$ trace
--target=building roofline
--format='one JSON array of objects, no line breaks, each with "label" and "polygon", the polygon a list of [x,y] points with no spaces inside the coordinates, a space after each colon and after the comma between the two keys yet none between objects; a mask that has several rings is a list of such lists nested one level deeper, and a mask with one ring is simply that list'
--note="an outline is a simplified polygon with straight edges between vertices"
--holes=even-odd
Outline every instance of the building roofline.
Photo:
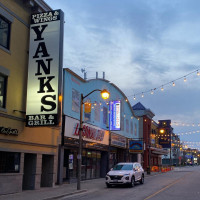
[{"label": "building roofline", "polygon": [[[99,80],[109,83],[114,87],[121,93],[125,100],[128,99],[124,93],[113,83],[110,83],[110,81],[105,79],[101,79],[97,78],[99,79],[94,79],[86,80],[82,78],[74,72],[68,68],[65,68],[63,69],[70,73],[74,76],[81,81],[85,83],[96,80]],[[130,107],[131,112],[135,118],[138,118],[135,114],[132,108],[130,103],[128,102],[130,101],[125,102],[128,103],[129,109]]]},{"label": "building roofline", "polygon": [[47,11],[49,11],[54,10],[43,0],[34,0],[34,2],[44,10]]}]

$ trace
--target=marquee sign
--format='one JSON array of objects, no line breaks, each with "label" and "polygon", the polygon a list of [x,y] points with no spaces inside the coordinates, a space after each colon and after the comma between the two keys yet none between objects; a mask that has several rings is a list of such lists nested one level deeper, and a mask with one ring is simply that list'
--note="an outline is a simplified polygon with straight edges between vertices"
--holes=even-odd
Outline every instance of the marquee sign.
[{"label": "marquee sign", "polygon": [[[109,132],[96,126],[89,124],[85,123],[83,124],[83,128],[82,135],[83,141],[92,142],[93,144],[96,143],[100,144],[109,145]],[[79,120],[77,120],[67,116],[65,116],[65,134],[64,132],[65,137],[70,138],[79,139],[79,129],[80,123],[79,125]]]},{"label": "marquee sign", "polygon": [[110,113],[109,116],[109,129],[115,131],[120,130],[120,120],[121,110],[121,106],[120,101],[110,101],[109,108]]},{"label": "marquee sign", "polygon": [[59,112],[59,104],[58,97],[60,93],[61,80],[62,68],[63,46],[63,33],[64,15],[61,10],[54,10],[48,12],[36,14],[31,15],[30,38],[29,56],[28,75],[27,99],[26,116],[26,126],[32,127],[35,126],[54,126],[58,125],[59,120],[58,116]]}]

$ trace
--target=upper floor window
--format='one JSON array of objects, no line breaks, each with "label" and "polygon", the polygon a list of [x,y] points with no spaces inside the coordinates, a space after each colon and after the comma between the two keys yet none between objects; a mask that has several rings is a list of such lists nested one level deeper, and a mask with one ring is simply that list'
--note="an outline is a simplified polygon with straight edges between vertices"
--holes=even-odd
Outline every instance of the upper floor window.
[{"label": "upper floor window", "polygon": [[5,18],[0,15],[0,45],[9,50],[10,40],[10,29],[11,25],[10,21],[6,20]]},{"label": "upper floor window", "polygon": [[6,89],[7,81],[7,77],[0,74],[0,108],[5,108],[6,106]]}]

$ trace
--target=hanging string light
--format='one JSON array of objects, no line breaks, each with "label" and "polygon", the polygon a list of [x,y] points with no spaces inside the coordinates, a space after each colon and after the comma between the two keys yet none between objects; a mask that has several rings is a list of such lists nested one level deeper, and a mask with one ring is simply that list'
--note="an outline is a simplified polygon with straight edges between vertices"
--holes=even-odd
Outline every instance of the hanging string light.
[{"label": "hanging string light", "polygon": [[160,85],[162,86],[156,87],[156,88],[141,92],[137,93],[133,95],[127,96],[130,97],[134,96],[134,100],[136,99],[135,96],[140,95],[142,96],[140,97],[144,97],[145,92],[146,93],[150,93],[149,92],[152,94],[155,93],[151,91],[154,91],[160,88],[162,92],[164,89],[163,85],[164,86],[171,84],[173,85],[171,86],[175,86],[175,82],[179,80],[184,78],[184,82],[188,81],[187,80],[186,77],[192,74],[197,73],[198,76],[200,76],[200,72],[199,71],[200,69],[199,69],[197,70],[196,70],[185,75],[174,80],[167,83]]},{"label": "hanging string light", "polygon": [[173,122],[172,121],[171,126],[185,126],[190,127],[188,126],[196,127],[196,126],[200,127],[200,123],[192,123],[178,122]]}]

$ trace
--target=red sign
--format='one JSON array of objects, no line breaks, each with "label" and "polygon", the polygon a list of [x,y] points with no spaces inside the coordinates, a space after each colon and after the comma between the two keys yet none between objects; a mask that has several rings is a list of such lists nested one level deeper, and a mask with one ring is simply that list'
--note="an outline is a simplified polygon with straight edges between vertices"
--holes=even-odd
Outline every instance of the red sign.
[{"label": "red sign", "polygon": [[[103,130],[99,130],[85,125],[83,125],[83,130],[82,135],[84,139],[84,137],[86,138],[98,141],[103,141],[105,132]],[[79,134],[79,123],[77,123],[75,129],[75,131],[73,135],[74,135],[78,136]]]}]

